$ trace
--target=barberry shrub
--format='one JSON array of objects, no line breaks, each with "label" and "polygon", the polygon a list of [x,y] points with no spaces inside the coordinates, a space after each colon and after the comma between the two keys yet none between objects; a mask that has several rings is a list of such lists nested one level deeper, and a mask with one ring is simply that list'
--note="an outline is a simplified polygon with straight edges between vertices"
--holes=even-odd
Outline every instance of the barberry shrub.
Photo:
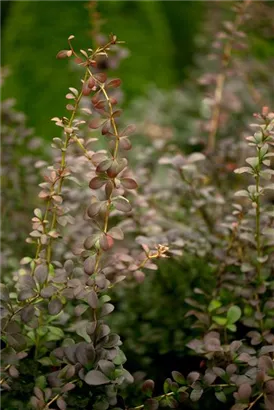
[{"label": "barberry shrub", "polygon": [[[107,75],[97,71],[97,59],[107,58],[108,50],[119,41],[112,34],[108,42],[94,50],[81,50],[78,55],[72,45],[73,35],[68,38],[69,49],[60,51],[57,55],[58,59],[74,57],[76,63],[85,71],[80,90],[71,87],[66,97],[69,103],[65,106],[70,116],[52,119],[62,130],[63,138],[54,138],[52,147],[59,152],[54,164],[49,166],[38,197],[45,203],[44,207],[36,208],[32,220],[32,229],[26,241],[35,248],[34,256],[26,256],[21,261],[22,267],[13,275],[13,283],[1,284],[2,328],[2,353],[1,386],[3,390],[2,404],[5,408],[66,409],[84,408],[103,409],[117,406],[117,389],[134,380],[123,366],[126,359],[121,349],[121,340],[104,321],[114,308],[107,293],[109,289],[124,279],[125,275],[113,273],[112,262],[116,241],[123,240],[124,234],[112,216],[119,220],[121,214],[127,214],[132,210],[127,191],[137,189],[137,182],[127,174],[128,162],[124,155],[131,147],[129,136],[135,129],[131,125],[120,131],[118,121],[122,111],[116,108],[117,100],[110,92],[120,86],[121,79],[108,80]],[[89,188],[91,192],[87,209],[84,215],[85,223],[91,231],[77,250],[77,258],[56,260],[58,241],[64,240],[62,228],[75,222],[66,203],[65,184],[80,183],[68,166],[68,152],[76,145],[81,149],[90,168]],[[161,245],[152,251],[143,244],[143,250],[131,265],[131,271],[141,274],[143,267],[152,264],[152,259],[164,257],[168,249]],[[108,140],[109,150],[90,151],[88,147],[94,139],[85,140],[80,137],[80,127],[86,125],[91,129],[99,129]],[[79,106],[83,96],[89,97],[93,108]],[[76,118],[80,109],[86,116],[86,120]]]},{"label": "barberry shrub", "polygon": [[[215,99],[220,82],[210,82],[212,96],[211,115],[203,130],[209,135],[207,152],[184,155],[169,137],[167,128],[147,127],[157,152],[142,147],[138,159],[139,167],[136,171],[139,189],[125,159],[125,153],[131,149],[129,134],[134,130],[131,125],[120,132],[120,110],[116,108],[120,79],[107,79],[106,74],[98,71],[97,61],[104,59],[117,39],[112,35],[110,41],[97,49],[76,53],[69,38],[70,49],[58,52],[58,58],[75,57],[76,64],[85,69],[81,89],[70,88],[67,107],[70,117],[54,118],[56,125],[62,128],[63,138],[54,138],[54,165],[49,167],[39,195],[45,206],[34,210],[33,227],[27,242],[35,247],[35,256],[22,258],[22,267],[13,274],[13,281],[2,287],[3,322],[2,327],[2,369],[3,405],[7,408],[88,408],[101,409],[116,408],[155,409],[159,407],[246,410],[273,409],[274,394],[273,351],[273,208],[268,199],[273,190],[271,162],[272,155],[274,116],[266,106],[256,117],[255,134],[247,137],[248,144],[217,140],[235,116],[232,107],[225,107],[226,114],[223,119],[224,102]],[[125,360],[119,336],[110,330],[114,326],[142,356],[147,341],[152,341],[152,348],[146,352],[145,362],[153,349],[153,341],[164,350],[172,349],[197,359],[198,366],[175,365],[172,377],[165,381],[161,395],[151,379],[144,382],[140,392],[137,385],[139,375],[135,375],[135,385],[126,387],[134,379],[123,367]],[[246,1],[237,9],[236,26],[225,25],[225,34],[219,37],[232,53],[237,39],[244,37],[238,29],[251,2]],[[164,275],[160,264],[160,276],[154,260],[165,257],[168,247],[158,243],[169,243],[169,253],[179,257],[175,263],[182,269],[179,282],[173,281],[174,266]],[[140,314],[135,297],[137,292],[135,280],[143,283],[138,289],[147,308],[147,322],[141,329],[141,342],[132,330]],[[230,89],[227,79],[234,73],[230,64],[222,65],[224,53],[219,47],[222,75],[214,74],[215,79],[222,77],[222,100]],[[155,271],[156,283],[164,289],[160,299],[153,286],[147,288],[143,267]],[[92,150],[97,144],[90,131],[106,137],[110,149]],[[156,325],[159,317],[174,328],[172,333],[156,329],[151,322],[156,312]],[[113,288],[116,307],[124,305],[123,320],[116,316],[109,298]],[[168,293],[179,296],[168,309],[163,302]],[[247,174],[247,189],[240,189],[243,173]],[[185,275],[190,282],[184,295],[177,289],[185,287]],[[243,131],[234,126],[235,135],[239,140]],[[82,217],[83,202],[90,203]],[[155,304],[155,309],[150,309],[149,300]],[[195,269],[195,287],[191,279]],[[131,321],[134,309],[138,316]],[[140,244],[145,252],[137,251]],[[137,244],[131,239],[137,236]]]},{"label": "barberry shrub", "polygon": [[[184,300],[191,307],[185,316],[194,318],[190,327],[197,330],[196,337],[188,342],[187,347],[200,359],[200,368],[187,374],[181,369],[172,372],[172,378],[166,379],[163,387],[164,393],[153,398],[154,381],[150,380],[145,381],[142,387],[143,392],[149,399],[135,409],[166,407],[177,408],[182,401],[188,409],[189,401],[210,403],[217,408],[225,408],[236,410],[264,408],[270,410],[274,409],[274,363],[273,359],[274,347],[273,321],[274,317],[273,270],[274,229],[273,224],[273,205],[264,200],[265,193],[274,189],[274,185],[271,181],[274,171],[270,168],[274,142],[274,113],[264,106],[261,113],[254,115],[257,121],[250,126],[255,129],[254,135],[245,137],[254,154],[246,159],[246,165],[235,170],[235,174],[246,174],[250,177],[247,188],[236,191],[234,195],[236,202],[232,202],[233,212],[227,216],[222,224],[223,230],[218,232],[219,243],[215,244],[211,257],[208,261],[212,265],[215,282],[213,289],[209,292],[202,288],[193,288],[193,296]],[[215,394],[215,405],[212,401],[212,394]]]}]

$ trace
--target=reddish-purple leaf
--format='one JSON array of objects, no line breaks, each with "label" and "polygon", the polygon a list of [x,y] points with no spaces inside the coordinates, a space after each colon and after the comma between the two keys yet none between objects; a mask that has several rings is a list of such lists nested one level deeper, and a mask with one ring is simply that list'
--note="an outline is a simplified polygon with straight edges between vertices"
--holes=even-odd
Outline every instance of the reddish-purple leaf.
[{"label": "reddish-purple leaf", "polygon": [[102,124],[102,119],[100,118],[94,118],[89,124],[89,128],[94,129],[95,129],[99,128]]},{"label": "reddish-purple leaf", "polygon": [[124,110],[119,109],[119,110],[114,111],[112,115],[113,119],[114,118],[120,117],[123,111]]},{"label": "reddish-purple leaf", "polygon": [[91,89],[89,87],[87,82],[85,82],[82,86],[82,93],[84,96],[88,96],[91,92]]},{"label": "reddish-purple leaf", "polygon": [[88,81],[88,86],[91,90],[96,84],[95,79],[92,77],[90,77]]},{"label": "reddish-purple leaf", "polygon": [[72,51],[70,50],[61,50],[61,52],[60,50],[56,56],[57,59],[63,59],[71,56],[72,55]]},{"label": "reddish-purple leaf", "polygon": [[118,88],[121,84],[121,80],[118,78],[112,80],[106,84],[106,88]]},{"label": "reddish-purple leaf", "polygon": [[111,166],[113,164],[113,160],[109,159],[108,159],[106,160],[105,160],[99,163],[96,169],[96,172],[104,172],[108,170]]},{"label": "reddish-purple leaf", "polygon": [[138,185],[137,185],[136,181],[130,178],[125,178],[121,179],[121,182],[124,188],[129,189],[137,189]]},{"label": "reddish-purple leaf", "polygon": [[105,100],[100,100],[94,104],[94,108],[98,109],[96,110],[101,110],[105,108],[106,102]]},{"label": "reddish-purple leaf", "polygon": [[73,111],[75,107],[71,104],[67,104],[66,107],[67,110],[69,111]]},{"label": "reddish-purple leaf", "polygon": [[50,315],[56,315],[61,312],[63,306],[61,300],[57,298],[55,298],[51,300],[48,305],[48,310]]},{"label": "reddish-purple leaf", "polygon": [[112,247],[114,243],[114,242],[111,236],[107,234],[102,234],[99,241],[101,248],[106,251]]},{"label": "reddish-purple leaf", "polygon": [[100,188],[101,187],[107,182],[106,179],[103,179],[99,177],[95,177],[90,181],[89,186],[90,188],[95,190]]},{"label": "reddish-purple leaf", "polygon": [[93,290],[91,290],[87,296],[87,300],[88,304],[92,307],[90,308],[96,309],[98,306],[98,298],[97,293]]},{"label": "reddish-purple leaf", "polygon": [[120,140],[120,147],[125,150],[130,150],[132,147],[132,145],[130,141],[127,137],[122,137]]},{"label": "reddish-purple leaf", "polygon": [[128,126],[124,129],[120,135],[120,137],[128,136],[129,135],[135,132],[136,128],[135,125],[130,125]]},{"label": "reddish-purple leaf", "polygon": [[113,191],[114,185],[113,187],[113,183],[110,179],[106,184],[105,189],[106,198],[109,199]]},{"label": "reddish-purple leaf", "polygon": [[93,76],[97,79],[95,80],[99,81],[101,83],[105,83],[107,79],[107,75],[104,73],[98,73]]},{"label": "reddish-purple leaf", "polygon": [[119,240],[123,240],[124,236],[123,231],[118,227],[115,227],[111,228],[108,232],[108,234],[114,239]]},{"label": "reddish-purple leaf", "polygon": [[85,249],[90,249],[94,246],[98,239],[98,234],[93,234],[95,235],[92,235],[86,238],[85,242],[84,240],[84,245]]},{"label": "reddish-purple leaf", "polygon": [[107,135],[109,133],[111,125],[111,123],[108,119],[104,124],[101,131],[102,135]]},{"label": "reddish-purple leaf", "polygon": [[101,372],[96,370],[92,370],[88,372],[85,377],[85,382],[89,385],[97,386],[109,383],[111,381]]},{"label": "reddish-purple leaf", "polygon": [[117,209],[123,212],[130,212],[132,208],[129,202],[126,198],[122,197],[119,197],[115,199],[115,203],[116,209]]},{"label": "reddish-purple leaf", "polygon": [[95,266],[96,260],[97,259],[93,256],[90,256],[85,260],[84,265],[84,271],[89,275],[93,274]]},{"label": "reddish-purple leaf", "polygon": [[112,105],[116,105],[118,102],[116,98],[114,97],[109,97],[109,100]]},{"label": "reddish-purple leaf", "polygon": [[88,207],[87,212],[88,216],[92,218],[99,213],[100,209],[102,205],[102,203],[98,201],[93,203]]}]

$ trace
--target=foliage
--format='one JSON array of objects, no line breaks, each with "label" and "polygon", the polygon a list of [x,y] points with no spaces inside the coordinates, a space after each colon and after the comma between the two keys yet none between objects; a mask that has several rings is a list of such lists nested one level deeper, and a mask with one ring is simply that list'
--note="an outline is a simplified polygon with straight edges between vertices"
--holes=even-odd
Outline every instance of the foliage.
[{"label": "foliage", "polygon": [[[234,9],[233,24],[226,21],[214,47],[214,62],[205,67],[208,71],[199,81],[199,91],[191,86],[184,92],[170,93],[176,102],[187,101],[194,111],[175,106],[163,96],[157,112],[155,99],[147,120],[136,129],[151,143],[135,147],[135,155],[130,155],[134,127],[124,125],[117,105],[121,80],[98,71],[98,66],[117,42],[116,36],[94,50],[75,52],[70,35],[68,49],[57,53],[58,59],[73,57],[84,73],[80,90],[71,87],[67,96],[69,117],[54,117],[53,121],[61,128],[63,137],[53,139],[54,159],[44,178],[39,196],[46,206],[34,209],[33,230],[26,241],[35,248],[35,256],[24,256],[18,269],[1,286],[2,318],[2,369],[3,405],[7,408],[38,408],[151,409],[164,408],[253,410],[261,408],[272,410],[274,401],[273,328],[274,304],[273,266],[274,258],[273,197],[273,177],[274,113],[264,105],[251,127],[254,134],[247,134],[246,125],[255,103],[271,99],[269,88],[272,80],[267,72],[264,76],[254,57],[244,64],[248,42],[242,30],[248,22],[248,13],[258,12],[257,6],[246,0]],[[167,108],[178,122],[174,128],[163,113]],[[251,67],[251,76],[258,79],[258,89],[244,76]],[[205,88],[208,95],[197,110],[196,103]],[[106,138],[106,145],[99,145],[94,137],[100,134]],[[128,371],[143,370],[149,375],[138,372],[132,375],[123,367],[127,357]],[[186,135],[183,143],[174,137],[175,131]],[[190,129],[195,145],[189,144],[186,137]],[[163,369],[170,377],[160,386]],[[128,160],[137,165],[134,172],[128,168]],[[184,125],[189,118],[189,128],[184,132]],[[143,118],[141,103],[139,117]]]},{"label": "foliage", "polygon": [[[123,156],[124,151],[129,149],[128,137],[133,130],[132,125],[119,132],[116,118],[120,116],[121,110],[114,108],[118,101],[108,93],[120,86],[121,81],[117,79],[108,81],[105,73],[93,73],[91,68],[97,66],[97,56],[107,58],[108,49],[117,42],[116,36],[111,35],[109,42],[96,50],[80,51],[81,58],[75,51],[71,42],[74,36],[68,37],[69,49],[60,51],[57,55],[58,59],[74,56],[77,64],[85,68],[81,91],[71,87],[66,97],[70,103],[66,106],[71,118],[64,117],[51,119],[63,129],[64,139],[54,138],[53,147],[60,152],[58,160],[44,177],[39,196],[45,203],[44,209],[36,208],[32,219],[33,229],[27,241],[35,246],[35,257],[24,257],[20,263],[25,267],[16,273],[16,286],[7,287],[1,284],[2,296],[2,362],[3,366],[1,384],[6,391],[3,398],[3,404],[7,409],[13,396],[25,406],[30,401],[31,408],[44,409],[56,404],[60,410],[72,405],[67,393],[75,388],[75,395],[80,390],[85,406],[90,405],[94,408],[106,408],[117,403],[117,387],[127,382],[132,382],[132,377],[123,367],[125,358],[120,348],[120,339],[105,323],[104,317],[111,313],[114,309],[106,292],[109,287],[123,280],[125,276],[113,276],[108,268],[111,261],[105,253],[114,247],[114,241],[123,239],[123,231],[117,226],[110,227],[110,216],[114,210],[124,213],[131,211],[130,201],[123,195],[127,190],[136,189],[136,181],[126,175],[127,160]],[[93,195],[87,210],[86,221],[93,227],[91,235],[86,238],[83,244],[78,264],[69,259],[63,264],[53,259],[54,244],[61,235],[60,228],[74,221],[68,210],[63,204],[63,186],[67,180],[78,181],[72,176],[67,164],[66,154],[72,144],[79,144],[92,167],[94,175],[88,183]],[[89,128],[101,128],[102,134],[108,137],[110,148],[109,154],[100,152],[94,153],[87,150],[88,142],[83,142],[78,136],[79,126],[88,122],[77,119],[76,115],[82,96],[91,95],[94,110],[98,115],[89,122]],[[166,247],[159,245],[155,253],[145,246],[138,266],[132,270],[140,270],[153,259],[165,256]],[[21,398],[22,388],[26,380],[22,375],[30,376],[24,367],[24,362],[34,361],[31,380],[28,384],[28,390],[32,396]],[[89,116],[92,112],[87,108],[81,108]],[[93,386],[93,390],[86,394],[87,386]],[[11,389],[12,380],[15,379],[15,387]],[[65,326],[64,332],[59,326]]]}]

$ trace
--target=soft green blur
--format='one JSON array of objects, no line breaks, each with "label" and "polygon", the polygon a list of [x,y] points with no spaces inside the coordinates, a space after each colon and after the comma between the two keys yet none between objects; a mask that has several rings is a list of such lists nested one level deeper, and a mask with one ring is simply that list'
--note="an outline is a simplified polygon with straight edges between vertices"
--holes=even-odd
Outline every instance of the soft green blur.
[{"label": "soft green blur", "polygon": [[[3,98],[10,97],[16,98],[19,109],[26,113],[29,118],[29,124],[35,127],[37,134],[51,140],[56,130],[50,119],[54,116],[66,115],[64,96],[69,86],[78,86],[77,74],[67,60],[56,60],[55,56],[60,49],[67,48],[67,39],[70,34],[75,34],[75,49],[91,47],[91,31],[93,23],[90,19],[87,8],[88,2],[80,1],[13,1],[2,5],[4,18],[2,29],[2,65],[9,66],[12,74],[4,83]],[[98,9],[105,22],[103,29],[104,34],[112,32],[125,41],[130,53],[130,57],[122,61],[119,70],[119,75],[123,80],[126,101],[143,94],[150,83],[165,89],[179,85],[185,76],[186,70],[191,64],[194,53],[194,37],[199,29],[204,9],[204,2],[152,1],[98,1]]]}]

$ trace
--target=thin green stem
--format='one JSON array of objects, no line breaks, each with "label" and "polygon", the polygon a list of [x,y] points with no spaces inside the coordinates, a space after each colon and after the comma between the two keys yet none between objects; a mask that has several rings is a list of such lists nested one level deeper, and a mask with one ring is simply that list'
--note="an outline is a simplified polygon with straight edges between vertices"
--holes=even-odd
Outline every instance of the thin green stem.
[{"label": "thin green stem", "polygon": [[[72,136],[70,132],[66,132],[66,137],[62,148],[62,152],[60,172],[61,175],[59,181],[58,187],[56,193],[56,195],[60,195],[62,188],[64,177],[62,174],[66,167],[66,153],[69,142]],[[80,102],[83,95],[83,91],[81,90],[76,100],[75,106],[68,123],[67,128],[71,128]],[[47,247],[47,263],[50,264],[52,251],[52,244],[53,238],[50,238]],[[50,230],[55,230],[57,221],[57,210],[55,207],[52,212],[53,212],[52,220],[50,228]],[[84,82],[86,82],[89,75],[89,69],[86,69],[85,75],[84,78]]]}]

